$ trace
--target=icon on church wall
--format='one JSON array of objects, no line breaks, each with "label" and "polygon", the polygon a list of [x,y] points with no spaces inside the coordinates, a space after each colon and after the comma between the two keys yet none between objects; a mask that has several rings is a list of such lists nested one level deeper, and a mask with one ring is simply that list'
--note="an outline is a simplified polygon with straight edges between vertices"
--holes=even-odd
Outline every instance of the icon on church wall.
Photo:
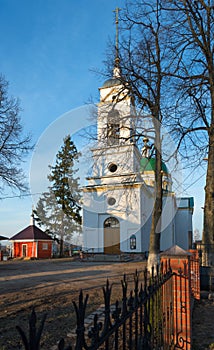
[{"label": "icon on church wall", "polygon": [[133,235],[131,235],[130,240],[130,249],[132,250],[136,249],[136,237],[133,233]]}]

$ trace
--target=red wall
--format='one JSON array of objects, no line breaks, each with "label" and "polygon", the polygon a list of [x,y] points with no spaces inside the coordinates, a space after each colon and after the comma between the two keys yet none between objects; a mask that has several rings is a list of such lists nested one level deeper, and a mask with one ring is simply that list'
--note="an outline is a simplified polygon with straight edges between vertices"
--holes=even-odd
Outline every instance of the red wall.
[{"label": "red wall", "polygon": [[175,273],[173,277],[173,288],[172,288],[174,296],[172,305],[175,310],[173,310],[174,320],[174,345],[178,341],[181,346],[182,339],[186,341],[182,345],[182,349],[187,350],[191,350],[192,334],[192,296],[197,299],[200,299],[200,265],[198,257],[197,252],[191,249],[191,257],[186,251],[186,256],[172,256],[166,255],[161,257],[165,271],[167,271],[167,266],[170,258],[170,266]]},{"label": "red wall", "polygon": [[[52,254],[52,241],[45,241],[31,242],[25,241],[27,242],[22,241],[22,242],[17,241],[13,243],[14,250],[13,251],[13,257],[15,258],[24,257],[23,254],[23,245],[25,245],[27,246],[26,253],[26,257],[33,258],[50,258]],[[47,244],[48,249],[46,250],[43,249],[43,243]],[[36,253],[36,249],[38,249],[37,251]]]},{"label": "red wall", "polygon": [[[52,254],[52,241],[39,241],[38,244],[38,258],[50,258]],[[48,245],[48,249],[46,250],[43,249],[43,243],[47,244]]]}]

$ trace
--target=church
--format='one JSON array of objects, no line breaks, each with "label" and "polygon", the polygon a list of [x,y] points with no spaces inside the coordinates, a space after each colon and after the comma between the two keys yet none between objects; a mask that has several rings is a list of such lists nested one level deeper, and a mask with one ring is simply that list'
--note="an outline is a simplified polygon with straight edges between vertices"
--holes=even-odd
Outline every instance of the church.
[{"label": "church", "polygon": [[[121,75],[117,56],[112,78],[106,80],[100,88],[100,100],[98,104],[97,119],[97,143],[91,151],[93,165],[91,174],[87,179],[87,184],[83,189],[83,249],[89,252],[105,254],[148,253],[151,223],[154,200],[155,160],[150,153],[149,138],[144,136],[142,150],[139,149],[136,140],[137,118],[133,98],[121,82]],[[177,198],[172,189],[172,180],[166,164],[162,163],[162,170],[163,210],[161,224],[161,252],[176,244],[186,250],[192,247],[192,217],[194,206],[193,197]]]}]

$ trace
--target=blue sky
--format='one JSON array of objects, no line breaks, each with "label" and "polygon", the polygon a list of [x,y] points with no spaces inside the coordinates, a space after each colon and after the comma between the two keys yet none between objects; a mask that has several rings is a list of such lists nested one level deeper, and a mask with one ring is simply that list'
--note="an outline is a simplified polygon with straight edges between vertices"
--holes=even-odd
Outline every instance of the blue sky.
[{"label": "blue sky", "polygon": [[[113,10],[118,6],[122,8],[124,1],[120,0],[25,0],[0,0],[0,28],[1,34],[0,71],[9,82],[9,94],[20,98],[22,110],[21,116],[25,132],[31,132],[34,144],[45,139],[47,129],[58,120],[62,120],[66,112],[76,109],[78,113],[72,114],[71,123],[73,133],[83,126],[79,120],[79,108],[91,99],[98,100],[98,88],[105,79],[92,71],[103,69],[109,39],[114,39],[115,31]],[[0,234],[10,237],[29,224],[32,205],[34,201],[30,196],[23,198],[5,198],[0,201]],[[194,227],[202,230],[202,209],[204,198],[204,177],[194,184],[192,183],[204,173],[199,171],[195,175],[189,178],[184,188],[192,184],[183,195],[194,195],[196,205],[194,217]],[[31,177],[31,164],[32,154],[26,159],[25,168],[27,176]],[[2,197],[11,196],[9,189]],[[44,171],[41,166],[42,170],[38,169],[38,173]],[[32,192],[37,189],[31,188]]]}]

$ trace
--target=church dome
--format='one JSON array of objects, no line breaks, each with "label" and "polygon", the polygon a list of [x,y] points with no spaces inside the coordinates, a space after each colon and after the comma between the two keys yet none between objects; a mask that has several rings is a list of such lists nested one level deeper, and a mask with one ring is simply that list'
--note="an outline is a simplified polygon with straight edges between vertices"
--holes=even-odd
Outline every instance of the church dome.
[{"label": "church dome", "polygon": [[[155,171],[155,158],[142,158],[140,162],[140,170],[141,172],[150,171]],[[164,162],[162,162],[162,170],[165,174],[169,174],[168,170]]]},{"label": "church dome", "polygon": [[111,78],[105,81],[102,87],[103,88],[109,88],[114,86],[121,85],[121,83],[120,79],[119,79],[115,77],[113,78]]}]

